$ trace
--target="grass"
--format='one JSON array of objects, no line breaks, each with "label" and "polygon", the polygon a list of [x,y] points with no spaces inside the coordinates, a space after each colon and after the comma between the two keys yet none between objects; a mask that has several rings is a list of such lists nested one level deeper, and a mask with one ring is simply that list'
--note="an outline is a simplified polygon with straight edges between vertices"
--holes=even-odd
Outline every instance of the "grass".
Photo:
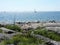
[{"label": "grass", "polygon": [[2,33],[2,30],[0,28],[0,33]]},{"label": "grass", "polygon": [[15,35],[12,39],[4,41],[6,42],[6,44],[10,43],[8,44],[14,43],[12,44],[23,45],[35,45],[42,44],[44,41],[40,39],[34,38],[36,37],[29,36],[29,34],[24,35],[22,34],[23,35],[17,34],[19,35]]},{"label": "grass", "polygon": [[9,29],[20,32],[21,30],[21,28],[19,26],[15,25],[6,25],[5,28]]},{"label": "grass", "polygon": [[0,45],[5,45],[3,40],[1,43],[0,41]]},{"label": "grass", "polygon": [[[31,37],[31,32],[33,31],[35,35],[36,34],[41,35],[49,38],[56,41],[60,41],[60,35],[55,32],[46,30],[45,27],[39,28],[41,27],[36,28],[38,29],[28,31],[25,35],[24,33],[22,34],[15,35],[12,39],[8,40],[5,41],[5,44],[11,44],[24,45],[38,45],[46,43],[41,39],[37,39],[36,37],[32,36]],[[9,29],[10,29],[20,32],[21,29],[19,29],[21,28],[15,25],[6,25],[5,27]],[[2,45],[2,42],[4,44],[2,41],[1,44]]]},{"label": "grass", "polygon": [[56,41],[60,41],[60,34],[59,36],[56,32],[45,30],[47,29],[35,29],[37,30],[33,32],[36,34],[43,35],[44,36]]}]

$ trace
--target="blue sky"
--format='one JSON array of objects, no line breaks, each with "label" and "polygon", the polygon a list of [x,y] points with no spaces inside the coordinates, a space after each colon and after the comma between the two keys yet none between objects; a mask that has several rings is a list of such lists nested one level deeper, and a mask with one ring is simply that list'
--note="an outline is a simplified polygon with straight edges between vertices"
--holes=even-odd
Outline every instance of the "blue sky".
[{"label": "blue sky", "polygon": [[20,12],[25,11],[34,11],[34,9],[38,11],[60,11],[60,0],[0,0],[0,11],[17,11],[19,12],[22,11]]}]

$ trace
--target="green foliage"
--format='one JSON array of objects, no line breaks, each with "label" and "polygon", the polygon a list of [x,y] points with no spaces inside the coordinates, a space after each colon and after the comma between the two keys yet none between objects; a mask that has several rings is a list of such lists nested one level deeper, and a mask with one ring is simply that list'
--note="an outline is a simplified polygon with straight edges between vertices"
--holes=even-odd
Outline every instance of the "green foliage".
[{"label": "green foliage", "polygon": [[4,27],[15,31],[16,31],[20,32],[21,30],[21,28],[19,26],[15,25],[7,25]]},{"label": "green foliage", "polygon": [[[43,42],[45,42],[40,39],[35,38],[37,37],[31,36],[31,34],[32,30],[30,30],[27,32],[22,34],[18,34],[16,35],[11,39],[6,41],[5,39],[5,44],[7,45],[8,44],[21,45],[39,45],[43,43]],[[14,25],[8,25],[10,26],[6,26],[6,28],[11,29],[12,29],[12,26]]]},{"label": "green foliage", "polygon": [[5,40],[5,44],[13,44],[13,40]]},{"label": "green foliage", "polygon": [[0,33],[2,33],[2,30],[0,28]]},{"label": "green foliage", "polygon": [[44,36],[57,41],[60,41],[60,35],[59,35],[56,33],[52,31],[49,31],[45,29],[35,29],[37,30],[33,32],[36,34],[43,35]]},{"label": "green foliage", "polygon": [[3,40],[2,42],[1,40],[0,45],[5,45]]},{"label": "green foliage", "polygon": [[42,29],[46,27],[41,27],[39,26],[35,29]]},{"label": "green foliage", "polygon": [[18,34],[19,35],[15,35],[12,39],[5,41],[5,44],[10,44],[23,45],[34,45],[41,44],[43,41],[34,37],[28,37],[28,35],[24,35],[26,36],[22,35]]},{"label": "green foliage", "polygon": [[22,42],[17,45],[38,45],[35,43],[24,43]]}]

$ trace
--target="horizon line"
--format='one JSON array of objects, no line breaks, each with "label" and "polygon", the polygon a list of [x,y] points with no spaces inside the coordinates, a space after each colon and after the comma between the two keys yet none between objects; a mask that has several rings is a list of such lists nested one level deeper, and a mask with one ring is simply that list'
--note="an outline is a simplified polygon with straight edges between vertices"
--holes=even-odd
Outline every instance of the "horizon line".
[{"label": "horizon line", "polygon": [[[0,11],[1,12],[35,12],[33,11]],[[60,11],[37,11],[36,9],[36,12],[60,12]]]}]

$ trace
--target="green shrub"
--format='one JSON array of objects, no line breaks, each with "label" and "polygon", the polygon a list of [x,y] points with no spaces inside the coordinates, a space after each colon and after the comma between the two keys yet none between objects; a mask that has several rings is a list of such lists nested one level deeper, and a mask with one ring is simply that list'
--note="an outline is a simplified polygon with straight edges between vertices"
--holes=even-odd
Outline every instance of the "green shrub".
[{"label": "green shrub", "polygon": [[60,41],[60,35],[59,35],[52,31],[49,31],[45,29],[44,30],[40,29],[35,29],[37,30],[33,32],[36,34],[42,35],[49,38],[53,40]]},{"label": "green shrub", "polygon": [[2,33],[2,30],[0,28],[0,33]]},{"label": "green shrub", "polygon": [[21,30],[21,28],[19,26],[15,25],[7,25],[4,27],[15,31],[16,31],[20,32]]},{"label": "green shrub", "polygon": [[[23,44],[29,45],[27,44],[32,45],[34,45],[32,44],[37,45],[39,43],[40,45],[43,41],[34,37],[29,37],[21,35],[15,35],[12,39],[14,43],[15,43],[21,45],[25,45]],[[20,43],[21,44],[19,44],[19,43]]]}]

